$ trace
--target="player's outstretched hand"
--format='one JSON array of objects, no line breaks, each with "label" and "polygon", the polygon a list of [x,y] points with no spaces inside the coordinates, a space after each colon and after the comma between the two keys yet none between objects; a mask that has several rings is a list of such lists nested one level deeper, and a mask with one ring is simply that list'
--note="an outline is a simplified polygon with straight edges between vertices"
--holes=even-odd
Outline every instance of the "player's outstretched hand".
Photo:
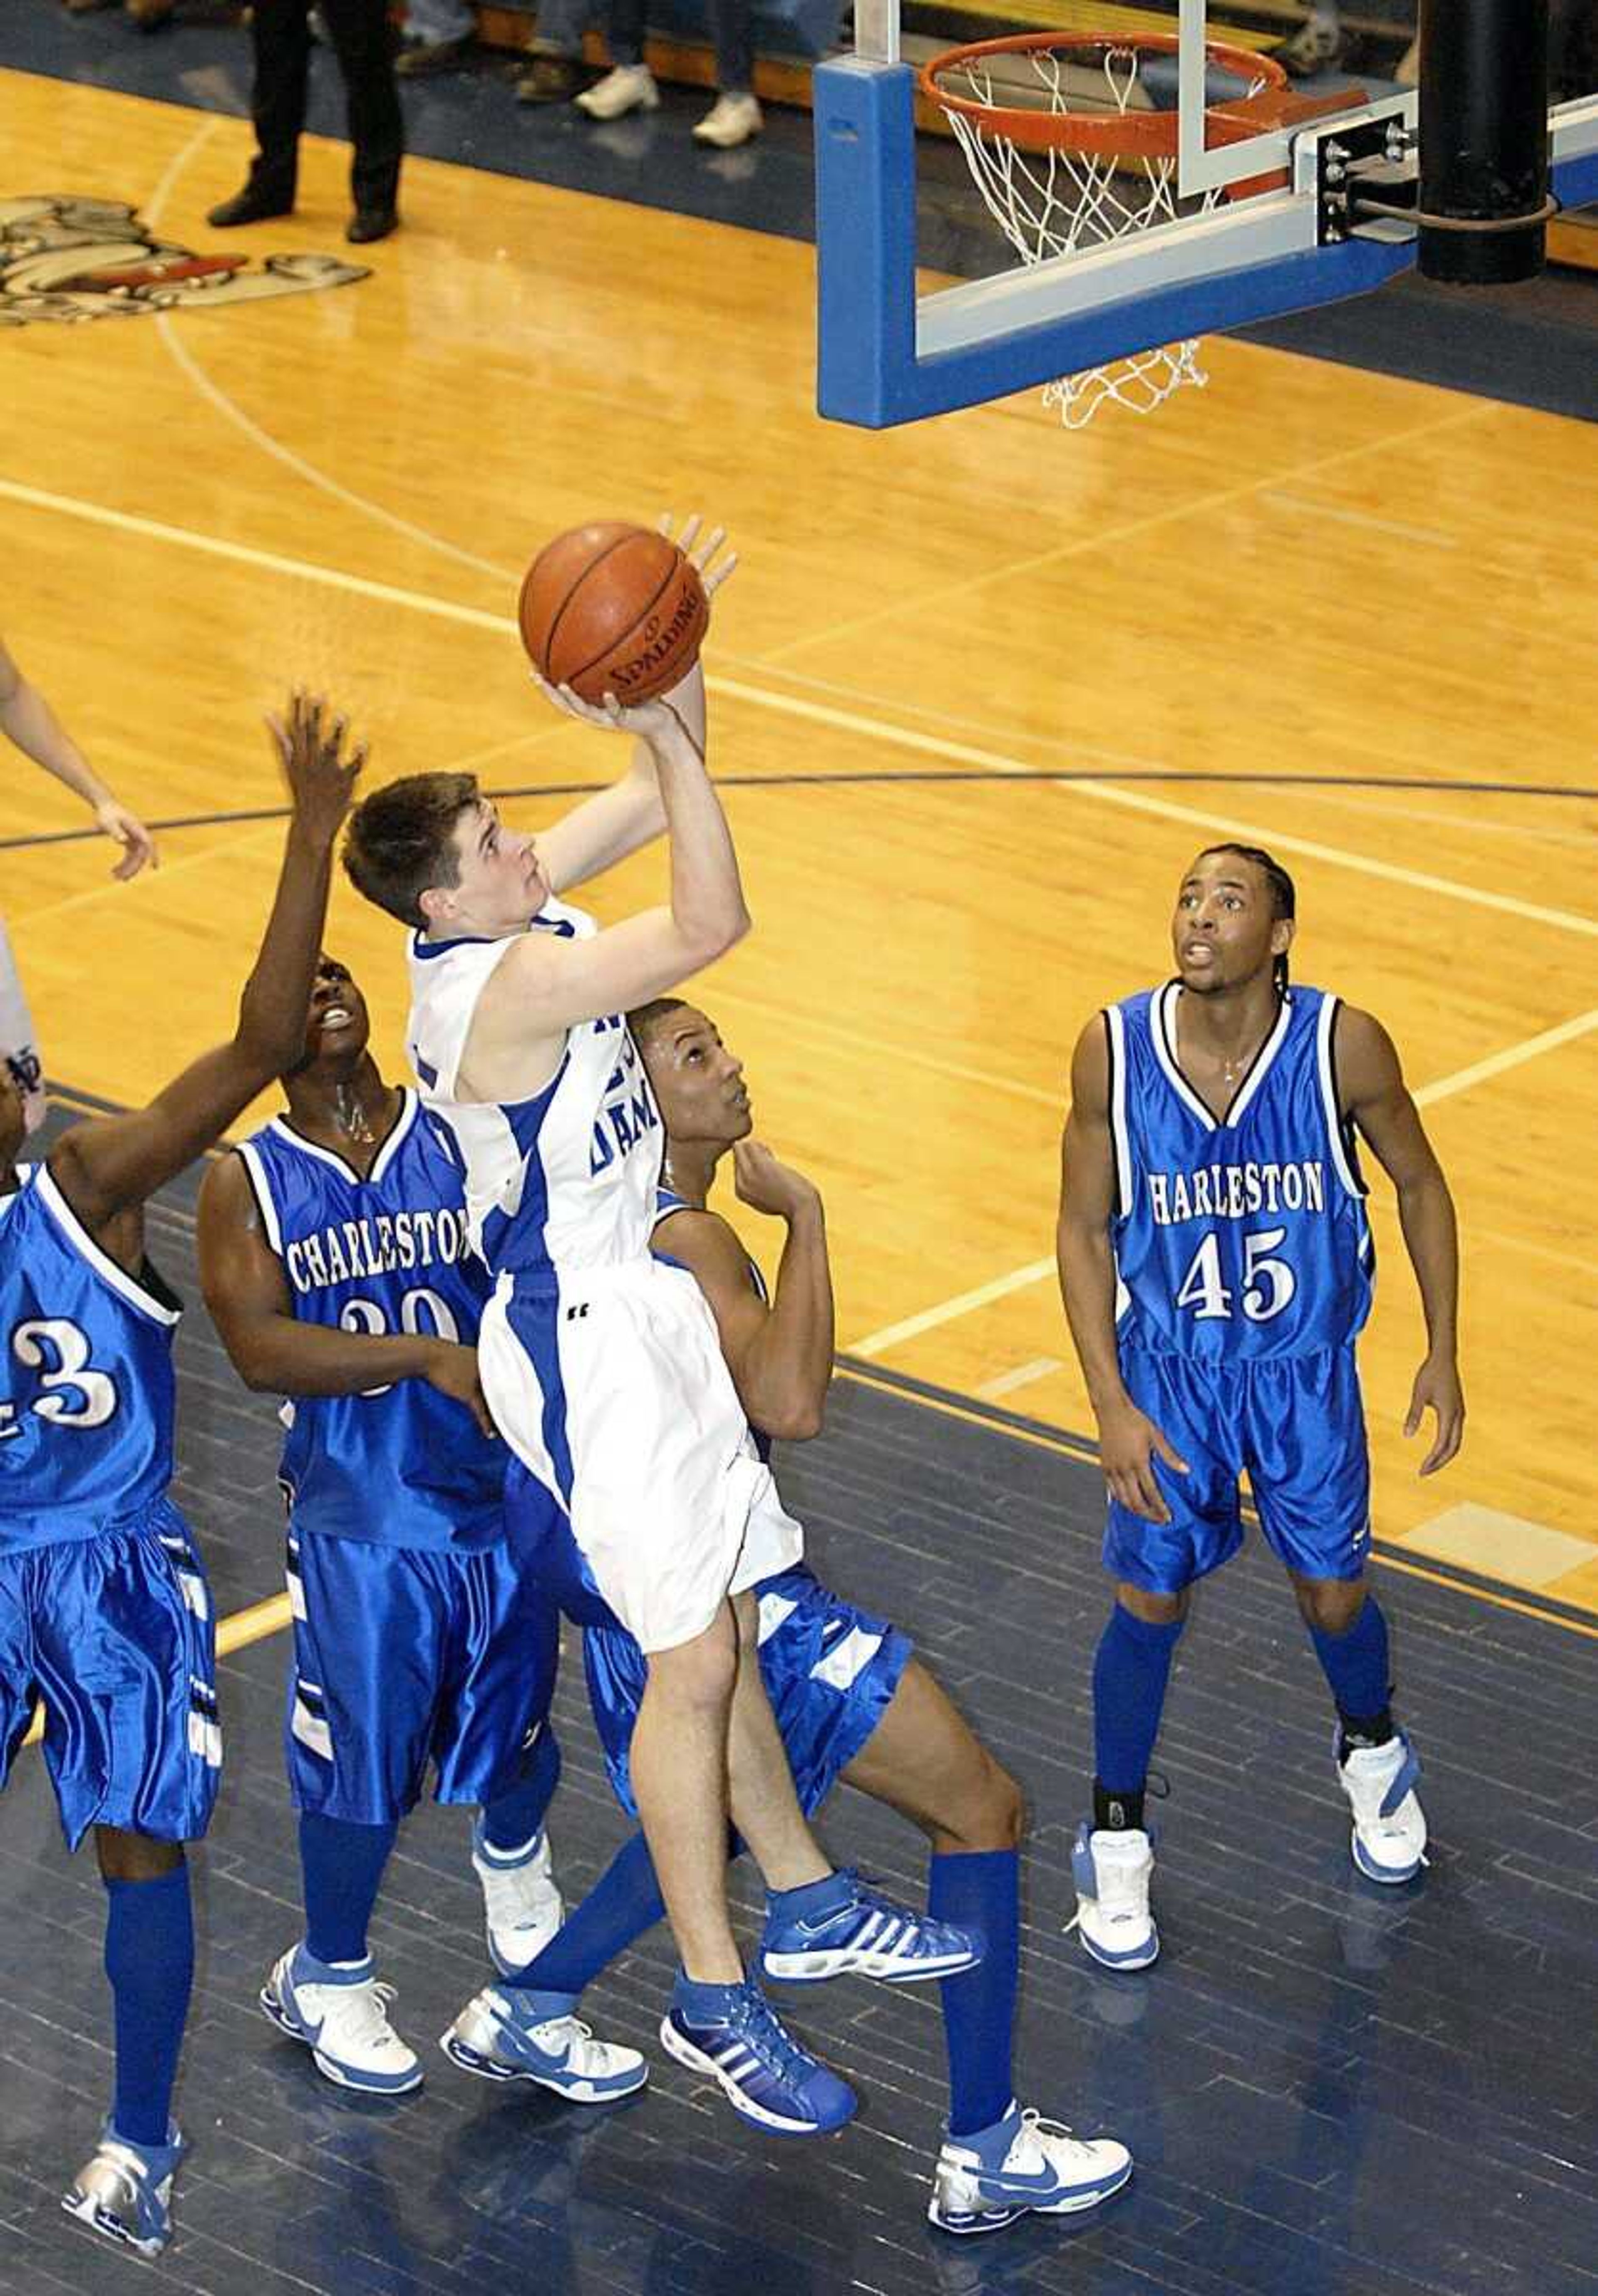
[{"label": "player's outstretched hand", "polygon": [[1151,1521],[1166,1524],[1172,1518],[1154,1472],[1153,1461],[1157,1457],[1173,1472],[1186,1475],[1190,1470],[1156,1424],[1126,1398],[1118,1404],[1108,1406],[1099,1414],[1100,1464],[1113,1496],[1126,1509]]},{"label": "player's outstretched hand", "polygon": [[1456,1365],[1451,1360],[1427,1358],[1416,1374],[1404,1430],[1406,1438],[1413,1438],[1421,1428],[1424,1412],[1431,1409],[1437,1423],[1435,1439],[1418,1472],[1421,1476],[1430,1475],[1451,1462],[1460,1450],[1463,1433],[1465,1405]]},{"label": "player's outstretched hand", "polygon": [[268,717],[268,729],[290,787],[295,821],[319,843],[331,844],[349,808],[357,781],[367,759],[367,744],[358,742],[346,758],[344,752],[350,728],[344,717],[333,714],[326,701],[297,688],[292,693],[283,715]]},{"label": "player's outstretched hand", "polygon": [[154,839],[142,821],[114,800],[109,800],[94,808],[96,825],[122,849],[111,873],[115,880],[124,882],[136,875],[146,864],[158,868],[159,859]]},{"label": "player's outstretched hand", "polygon": [[481,1385],[475,1349],[440,1339],[424,1374],[428,1383],[440,1392],[464,1406],[471,1413],[482,1434],[496,1439],[498,1432]]},{"label": "player's outstretched hand", "polygon": [[[707,598],[712,598],[736,569],[739,562],[736,549],[726,549],[724,554],[718,558],[728,540],[725,528],[718,524],[701,538],[702,515],[695,512],[685,521],[682,534],[677,537],[677,546],[688,556],[700,576]],[[670,538],[673,521],[673,513],[663,511],[657,522],[658,530]]]},{"label": "player's outstretched hand", "polygon": [[807,1177],[782,1163],[764,1144],[751,1136],[734,1144],[735,1188],[738,1200],[762,1214],[790,1220],[808,1207],[820,1208],[820,1193]]}]

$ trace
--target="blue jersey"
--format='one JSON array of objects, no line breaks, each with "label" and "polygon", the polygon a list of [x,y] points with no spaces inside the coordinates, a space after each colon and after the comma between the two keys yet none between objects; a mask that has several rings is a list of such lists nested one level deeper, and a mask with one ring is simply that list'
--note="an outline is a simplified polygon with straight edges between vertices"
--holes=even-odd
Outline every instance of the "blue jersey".
[{"label": "blue jersey", "polygon": [[[411,1092],[405,1092],[400,1116],[364,1179],[338,1154],[301,1136],[283,1119],[275,1119],[240,1146],[268,1242],[282,1265],[295,1317],[344,1330],[375,1334],[424,1332],[473,1345],[487,1290],[487,1274],[467,1252],[460,1175]],[[410,1548],[471,1548],[501,1536],[504,1449],[482,1435],[465,1407],[417,1378],[355,1394],[295,1398],[280,1472],[298,1529]]]},{"label": "blue jersey", "polygon": [[1111,1115],[1117,1192],[1112,1234],[1119,1283],[1117,1332],[1119,1345],[1216,1364],[1314,1354],[1353,1343],[1369,1312],[1374,1258],[1352,1131],[1339,1117],[1334,1065],[1337,998],[1298,986],[1284,996],[1275,1025],[1223,1118],[1214,1116],[1178,1065],[1175,1015],[1182,991],[1176,981],[1108,1008]]},{"label": "blue jersey", "polygon": [[180,1306],[147,1266],[137,1279],[118,1266],[88,1235],[43,1165],[22,1168],[21,1187],[0,1202],[0,1550],[14,1550],[94,1537],[145,1513],[165,1492],[172,1475],[175,1386],[171,1349]]}]

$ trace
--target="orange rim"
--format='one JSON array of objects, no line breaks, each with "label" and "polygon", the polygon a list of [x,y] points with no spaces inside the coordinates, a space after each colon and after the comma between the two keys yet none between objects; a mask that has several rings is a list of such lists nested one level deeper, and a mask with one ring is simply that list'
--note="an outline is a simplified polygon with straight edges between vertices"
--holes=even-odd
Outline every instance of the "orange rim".
[{"label": "orange rim", "polygon": [[[1127,112],[1058,113],[1008,108],[955,94],[938,85],[940,75],[997,55],[1054,52],[1175,55],[1181,45],[1176,35],[1144,34],[1121,38],[1107,35],[1044,32],[993,38],[953,48],[928,61],[918,80],[924,95],[947,113],[960,115],[980,128],[1005,136],[1022,149],[1067,151],[1097,157],[1174,158],[1178,151],[1180,116],[1176,110]],[[1223,43],[1208,42],[1205,60],[1238,75],[1247,85],[1264,79],[1263,90],[1206,108],[1207,144],[1235,143],[1291,123],[1283,114],[1297,110],[1285,70],[1273,59]]]}]

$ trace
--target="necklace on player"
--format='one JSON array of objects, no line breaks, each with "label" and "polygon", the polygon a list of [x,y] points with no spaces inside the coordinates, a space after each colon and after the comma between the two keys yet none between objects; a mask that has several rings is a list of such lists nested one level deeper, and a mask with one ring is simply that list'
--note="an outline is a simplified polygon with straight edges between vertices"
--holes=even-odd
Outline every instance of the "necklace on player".
[{"label": "necklace on player", "polygon": [[335,1103],[335,1117],[340,1127],[352,1141],[359,1144],[370,1144],[375,1136],[362,1106],[351,1089],[341,1084],[336,1089]]}]

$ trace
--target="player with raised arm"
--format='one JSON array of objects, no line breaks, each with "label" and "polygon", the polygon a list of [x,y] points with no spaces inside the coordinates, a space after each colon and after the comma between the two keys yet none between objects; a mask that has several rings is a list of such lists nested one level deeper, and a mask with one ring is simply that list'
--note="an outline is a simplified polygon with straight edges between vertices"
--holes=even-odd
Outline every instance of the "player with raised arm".
[{"label": "player with raised arm", "polygon": [[[1094,2206],[1124,2184],[1132,2167],[1125,2148],[1109,2140],[1083,2142],[1016,2102],[1012,2066],[1020,1940],[1019,1850],[1025,1816],[1018,1786],[990,1754],[898,1628],[833,1593],[798,1564],[758,1587],[761,1668],[804,1808],[813,1814],[840,1779],[897,1810],[927,1833],[932,1850],[930,1905],[935,1916],[980,1930],[987,1947],[979,1966],[945,1980],[942,1996],[951,2093],[948,2132],[936,2165],[927,2214],[939,2228],[962,2236],[1001,2229],[1027,2213],[1072,2213]],[[703,1011],[667,996],[629,1015],[668,1135],[655,1249],[692,1271],[712,1308],[728,1366],[758,1439],[804,1439],[820,1432],[833,1369],[833,1296],[822,1201],[816,1187],[754,1140],[742,1070]],[[635,1833],[521,1982],[543,1988],[549,2013],[571,2016],[584,1988],[663,1915],[646,1841]],[[564,1608],[582,1628],[591,1702],[617,1799],[634,1814],[628,1754],[647,1676],[642,1652],[602,1599],[566,1526],[553,1526],[547,1571]],[[739,1200],[787,1227],[777,1283],[770,1294],[734,1227],[707,1203],[719,1165],[731,1153]],[[803,1944],[788,1939],[763,1956],[768,1972],[798,1982],[816,1975]],[[471,2011],[445,2039],[453,2054],[472,2044]]]},{"label": "player with raised arm", "polygon": [[1437,1430],[1419,1472],[1432,1474],[1458,1452],[1465,1413],[1456,1360],[1458,1265],[1454,1208],[1388,1034],[1374,1019],[1322,991],[1288,984],[1297,899],[1289,873],[1259,849],[1226,844],[1202,852],[1182,880],[1172,926],[1177,977],[1097,1014],[1075,1046],[1057,1242],[1064,1303],[1097,1420],[1109,1501],[1103,1555],[1117,1587],[1093,1671],[1097,1769],[1092,1821],[1081,1828],[1074,1861],[1083,1946],[1097,1961],[1124,1970],[1147,1966],[1159,1949],[1149,1901],[1153,1852],[1143,1818],[1146,1782],[1174,1655],[1197,1580],[1223,1565],[1242,1543],[1238,1479],[1246,1470],[1264,1538],[1284,1565],[1338,1709],[1337,1772],[1351,1805],[1353,1859],[1370,1879],[1399,1884],[1421,1870],[1426,1839],[1414,1751],[1392,1718],[1388,1625],[1367,1581],[1371,1479],[1355,1346],[1369,1309],[1374,1264],[1355,1140],[1363,1136],[1392,1179],[1429,1333],[1404,1431],[1414,1436],[1429,1409]]},{"label": "player with raised arm", "polygon": [[[325,955],[319,962],[298,1057],[282,1078],[289,1107],[210,1169],[201,1193],[198,1245],[206,1298],[234,1365],[249,1386],[291,1398],[281,1476],[290,1511],[287,1572],[295,1626],[284,1745],[298,1824],[307,1924],[303,1939],[276,1963],[259,1997],[273,2021],[310,2047],[318,2068],[338,2086],[394,2095],[421,2084],[420,2061],[395,2030],[368,1950],[367,1928],[398,1830],[435,1765],[438,1799],[480,1805],[471,1857],[484,1894],[489,1953],[501,1972],[524,1965],[556,1932],[562,1915],[542,1824],[559,1775],[559,1749],[547,1721],[557,1663],[557,1613],[529,1566],[525,1531],[506,1524],[505,1458],[480,1391],[474,1346],[488,1278],[466,1248],[459,1172],[412,1091],[387,1085],[370,1054],[368,1009],[348,968]],[[646,2078],[638,2053],[608,2048],[570,2022],[543,2031],[544,2085],[587,2103],[625,2093]]]},{"label": "player with raised arm", "polygon": [[99,2148],[66,2193],[62,2206],[99,2234],[154,2256],[169,2238],[171,2185],[184,2146],[169,2112],[193,1973],[194,1938],[185,1844],[207,1830],[220,1763],[211,1609],[203,1567],[168,1491],[173,1471],[173,1337],[181,1306],[144,1256],[144,1205],[203,1152],[293,1055],[300,1043],[328,892],[332,849],[365,752],[345,762],[343,721],[326,722],[323,704],[296,694],[273,732],[294,802],[276,898],[232,1040],[196,1060],[143,1110],[74,1125],[36,1166],[19,1166],[24,1110],[14,1080],[0,1075],[0,1671],[4,1702],[0,1766],[9,1768],[37,1700],[44,1703],[44,1752],[70,1848],[92,1828],[108,1898],[105,1960],[115,2013],[115,2095]]},{"label": "player with raised arm", "polygon": [[[705,766],[704,684],[697,665],[666,697],[625,710],[552,695],[576,718],[636,736],[629,773],[535,839],[507,831],[469,775],[426,775],[375,792],[352,818],[344,862],[358,889],[412,927],[410,1050],[424,1096],[458,1143],[471,1234],[498,1280],[480,1333],[481,1377],[498,1426],[532,1478],[560,1500],[602,1591],[648,1655],[648,1681],[633,1748],[633,1780],[683,1966],[661,2035],[668,2052],[715,2080],[743,2116],[781,2133],[809,2136],[843,2125],[856,2108],[849,2088],[795,2044],[745,1972],[726,1905],[725,1852],[729,1807],[768,1882],[774,1923],[815,1938],[841,1972],[872,1961],[869,1940],[894,1918],[896,1974],[939,1975],[980,1957],[973,1938],[885,1907],[851,1874],[835,1873],[805,1824],[760,1678],[751,1587],[797,1559],[800,1540],[755,1450],[698,1285],[649,1253],[663,1131],[624,1012],[674,987],[732,947],[749,926],[730,833]],[[670,841],[670,902],[602,931],[556,898],[665,829]],[[523,2048],[532,2012],[512,1997],[495,2053],[508,2066]],[[696,554],[712,592],[729,570],[712,567],[719,531]]]},{"label": "player with raised arm", "polygon": [[[115,799],[57,720],[45,698],[25,676],[0,639],[0,729],[12,744],[79,797],[92,809],[97,827],[122,849],[111,875],[124,881],[158,860],[154,840],[142,823]],[[45,1103],[42,1064],[33,1025],[4,924],[0,919],[0,1064],[9,1068],[21,1095],[27,1128],[31,1132],[44,1119]]]}]

